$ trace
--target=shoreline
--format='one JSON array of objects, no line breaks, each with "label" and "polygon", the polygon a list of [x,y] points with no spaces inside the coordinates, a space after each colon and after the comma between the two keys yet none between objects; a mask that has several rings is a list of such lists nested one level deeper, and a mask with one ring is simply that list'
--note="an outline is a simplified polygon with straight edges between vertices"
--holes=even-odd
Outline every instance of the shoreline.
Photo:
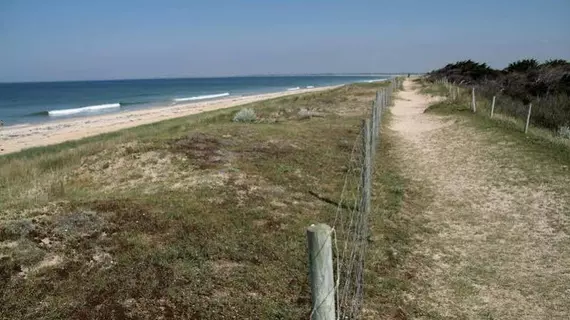
[{"label": "shoreline", "polygon": [[35,124],[17,124],[0,128],[0,155],[18,152],[29,148],[45,146],[76,140],[101,134],[175,118],[211,111],[233,107],[259,101],[304,93],[324,91],[340,87],[344,85],[329,86],[289,91],[284,91],[235,97],[230,97],[208,101],[187,103],[170,106],[160,106],[144,109],[108,114],[77,118],[57,120]]}]

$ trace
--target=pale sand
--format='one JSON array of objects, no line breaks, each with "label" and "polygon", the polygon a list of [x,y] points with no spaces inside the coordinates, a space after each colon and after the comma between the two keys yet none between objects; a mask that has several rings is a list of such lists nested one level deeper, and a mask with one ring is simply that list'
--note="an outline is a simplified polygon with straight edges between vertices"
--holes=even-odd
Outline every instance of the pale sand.
[{"label": "pale sand", "polygon": [[62,120],[39,124],[17,125],[0,128],[0,155],[19,151],[28,148],[55,144],[128,128],[174,118],[186,116],[203,112],[238,106],[253,102],[302,93],[323,91],[335,88],[340,86],[323,87],[291,91],[226,98],[217,100],[181,104],[104,115]]},{"label": "pale sand", "polygon": [[400,213],[405,219],[421,223],[421,230],[413,235],[415,245],[399,269],[402,275],[413,275],[404,297],[405,303],[414,307],[418,319],[438,318],[454,319],[569,319],[570,309],[570,219],[566,213],[570,211],[570,191],[568,187],[568,174],[561,171],[559,162],[535,159],[515,138],[504,135],[498,143],[495,132],[470,125],[460,117],[448,117],[423,112],[435,100],[420,94],[411,81],[404,81],[405,91],[398,92],[389,127],[394,134],[393,153],[397,158],[406,186],[406,196]]}]

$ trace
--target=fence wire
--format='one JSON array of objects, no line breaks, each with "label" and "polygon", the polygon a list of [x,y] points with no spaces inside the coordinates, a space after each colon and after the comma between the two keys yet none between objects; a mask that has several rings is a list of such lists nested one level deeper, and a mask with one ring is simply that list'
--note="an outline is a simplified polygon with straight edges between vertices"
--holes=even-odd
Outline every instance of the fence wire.
[{"label": "fence wire", "polygon": [[[371,185],[370,179],[373,175],[374,161],[373,156],[377,154],[377,145],[379,141],[381,118],[385,108],[391,104],[392,92],[402,87],[400,79],[393,79],[389,86],[377,92],[376,98],[372,107],[366,115],[369,121],[364,121],[359,134],[355,137],[347,165],[343,185],[338,203],[332,228],[334,248],[334,289],[336,310],[336,319],[361,319],[364,299],[364,282],[365,262],[369,237],[369,232]],[[318,305],[313,308],[311,315],[313,319],[313,314]],[[369,162],[365,157],[370,157]],[[364,123],[370,124],[367,127]]]}]

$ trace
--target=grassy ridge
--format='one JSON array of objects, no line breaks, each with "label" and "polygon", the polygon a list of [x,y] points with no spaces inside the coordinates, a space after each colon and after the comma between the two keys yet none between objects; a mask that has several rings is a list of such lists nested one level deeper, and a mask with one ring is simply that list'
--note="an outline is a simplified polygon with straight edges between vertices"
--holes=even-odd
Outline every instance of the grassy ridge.
[{"label": "grassy ridge", "polygon": [[[351,146],[359,131],[360,120],[368,111],[376,90],[384,84],[358,84],[323,92],[274,99],[250,104],[259,117],[256,124],[232,123],[237,108],[211,112],[152,124],[49,147],[36,148],[0,157],[0,284],[0,315],[15,319],[158,318],[239,318],[292,319],[307,318],[310,310],[304,230],[311,223],[332,221],[334,208],[308,194],[310,189],[333,199],[339,196]],[[390,139],[388,135],[383,144],[382,168],[378,170],[376,204],[385,208],[386,220],[376,215],[372,224],[377,236],[370,252],[372,262],[368,275],[369,308],[376,314],[393,314],[399,303],[397,296],[402,287],[394,270],[399,261],[390,253],[408,238],[397,214],[404,190],[397,168],[390,164]],[[299,109],[307,109],[323,115],[308,119],[299,116]]]},{"label": "grassy ridge", "polygon": [[[471,107],[471,91],[466,89],[459,88],[459,95],[455,100],[447,99],[441,101],[430,106],[426,111],[443,115],[460,115],[471,120],[470,124],[489,130],[493,130],[497,131],[498,138],[505,133],[530,147],[534,146],[535,152],[544,153],[537,151],[543,148],[550,150],[552,154],[547,155],[549,156],[553,155],[562,162],[570,162],[570,140],[551,130],[539,127],[530,126],[528,134],[524,135],[524,130],[526,117],[515,117],[500,113],[502,109],[497,101],[496,105],[494,117],[490,118],[491,100],[481,96],[476,96],[477,106],[477,113],[473,113]],[[440,84],[434,84],[423,82],[421,91],[425,94],[437,96],[448,96],[449,92],[445,86]]]}]

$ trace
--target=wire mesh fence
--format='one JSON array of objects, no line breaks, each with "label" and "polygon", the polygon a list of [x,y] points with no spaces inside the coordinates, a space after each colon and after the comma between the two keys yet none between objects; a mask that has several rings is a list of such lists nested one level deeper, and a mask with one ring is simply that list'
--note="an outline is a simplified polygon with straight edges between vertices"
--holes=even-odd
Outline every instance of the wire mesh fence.
[{"label": "wire mesh fence", "polygon": [[447,101],[468,107],[475,113],[492,118],[496,116],[513,119],[523,122],[522,130],[527,134],[531,126],[551,130],[555,137],[570,138],[570,123],[555,124],[553,119],[567,119],[570,115],[570,109],[563,107],[568,105],[569,98],[563,95],[540,97],[536,97],[531,101],[524,103],[508,96],[499,91],[491,91],[487,88],[482,86],[475,86],[467,88],[451,82],[444,78],[433,81],[440,89]]},{"label": "wire mesh fence", "polygon": [[310,226],[307,232],[309,246],[310,276],[312,299],[311,319],[321,320],[344,319],[361,319],[364,299],[364,277],[367,247],[370,235],[369,222],[371,211],[372,187],[374,164],[380,139],[382,116],[386,108],[391,105],[393,92],[402,87],[400,78],[393,78],[388,86],[378,91],[370,109],[362,123],[358,136],[355,138],[347,165],[343,184],[332,227],[323,224]]}]

